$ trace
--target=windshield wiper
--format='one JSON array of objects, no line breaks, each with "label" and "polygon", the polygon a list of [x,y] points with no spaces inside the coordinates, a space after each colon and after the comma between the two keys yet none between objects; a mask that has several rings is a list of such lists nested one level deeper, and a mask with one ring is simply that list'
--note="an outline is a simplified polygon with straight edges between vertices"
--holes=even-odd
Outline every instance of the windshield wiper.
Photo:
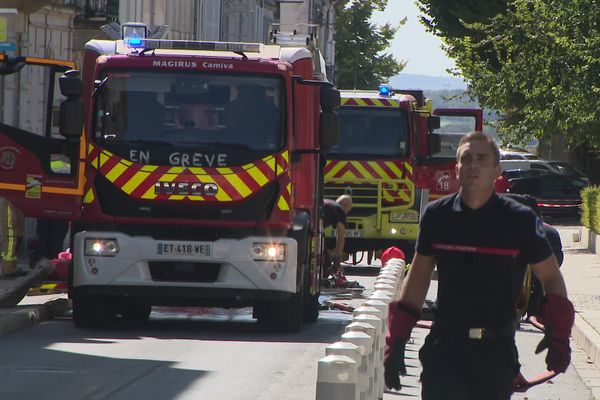
[{"label": "windshield wiper", "polygon": [[95,87],[91,97],[95,97],[100,90],[102,90],[108,81],[108,76],[106,76],[103,80],[100,81],[95,79],[94,84]]}]

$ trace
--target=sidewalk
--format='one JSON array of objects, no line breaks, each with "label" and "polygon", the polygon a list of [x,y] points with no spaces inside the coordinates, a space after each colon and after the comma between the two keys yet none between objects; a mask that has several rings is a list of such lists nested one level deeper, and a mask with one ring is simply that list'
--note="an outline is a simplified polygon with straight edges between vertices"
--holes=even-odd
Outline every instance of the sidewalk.
[{"label": "sidewalk", "polygon": [[[573,338],[588,356],[588,362],[592,362],[600,370],[600,253],[600,246],[595,246],[595,235],[585,228],[579,227],[555,226],[558,230],[562,239],[565,258],[561,270],[566,282],[569,297],[573,303],[576,312],[575,325],[573,329]],[[600,399],[600,379],[588,379],[585,383],[592,391],[595,398]]]}]

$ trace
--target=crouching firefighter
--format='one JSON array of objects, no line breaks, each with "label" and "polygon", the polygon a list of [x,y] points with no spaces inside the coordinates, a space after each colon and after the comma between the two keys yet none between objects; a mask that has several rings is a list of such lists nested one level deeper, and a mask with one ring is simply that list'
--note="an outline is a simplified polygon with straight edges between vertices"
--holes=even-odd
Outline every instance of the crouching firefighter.
[{"label": "crouching firefighter", "polygon": [[418,354],[422,365],[421,388],[423,400],[450,399],[510,399],[513,389],[512,383],[520,368],[515,342],[516,300],[520,292],[526,267],[528,263],[543,285],[544,295],[540,311],[548,329],[537,350],[547,349],[546,362],[548,370],[560,373],[566,370],[570,362],[569,338],[574,320],[573,306],[567,298],[566,287],[539,217],[529,208],[509,198],[497,195],[494,190],[494,182],[500,174],[498,147],[491,136],[474,131],[462,138],[457,151],[456,173],[460,186],[459,192],[430,203],[422,217],[415,255],[398,300],[389,304],[389,332],[387,336],[384,362],[386,386],[399,390],[401,386],[399,375],[406,373],[403,350],[419,318],[435,265],[438,273],[438,293],[432,328]]}]

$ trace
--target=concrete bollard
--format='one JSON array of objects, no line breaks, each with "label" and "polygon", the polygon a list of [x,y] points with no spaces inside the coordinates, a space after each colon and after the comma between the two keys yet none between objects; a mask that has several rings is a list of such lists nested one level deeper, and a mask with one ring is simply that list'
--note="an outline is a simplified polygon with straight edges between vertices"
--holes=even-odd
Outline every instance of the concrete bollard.
[{"label": "concrete bollard", "polygon": [[403,273],[404,271],[404,267],[399,265],[393,265],[387,264],[381,268],[379,272],[380,274],[385,273],[392,273],[398,275]]},{"label": "concrete bollard", "polygon": [[396,282],[399,278],[401,273],[401,269],[395,269],[386,267],[386,268],[381,269],[378,275],[378,277],[387,277],[388,279],[392,279]]},{"label": "concrete bollard", "polygon": [[353,359],[357,363],[357,367],[359,367],[361,360],[362,355],[361,354],[358,346],[352,343],[348,342],[339,341],[325,347],[325,355],[341,355],[349,357]]},{"label": "concrete bollard", "polygon": [[401,276],[402,272],[399,270],[393,270],[387,269],[385,270],[381,270],[379,274],[378,273],[378,277],[383,277],[397,281],[401,280]]},{"label": "concrete bollard", "polygon": [[374,286],[374,290],[386,290],[391,292],[392,293],[396,293],[396,285],[391,285],[386,283],[376,282],[375,282],[373,288]]},{"label": "concrete bollard", "polygon": [[394,298],[394,293],[387,290],[374,290],[369,297],[370,298],[381,300],[389,304]]},{"label": "concrete bollard", "polygon": [[405,264],[406,261],[404,259],[400,258],[388,258],[384,264]]},{"label": "concrete bollard", "polygon": [[380,284],[380,283],[387,284],[392,286],[392,289],[387,289],[394,293],[394,299],[395,299],[399,298],[402,287],[402,280],[398,280],[392,284],[388,281],[391,279],[385,278],[377,278],[379,279],[374,282]]},{"label": "concrete bollard", "polygon": [[384,276],[385,277],[377,276],[374,283],[380,283],[387,284],[393,286],[398,286],[398,281],[394,279],[389,278]]},{"label": "concrete bollard", "polygon": [[343,342],[355,344],[358,348],[361,355],[361,361],[359,369],[358,367],[357,379],[360,397],[360,400],[372,400],[368,397],[369,393],[369,385],[370,381],[368,373],[368,358],[373,345],[373,338],[366,333],[361,331],[346,331],[341,337]]},{"label": "concrete bollard", "polygon": [[381,317],[384,322],[384,326],[385,326],[384,332],[388,331],[387,330],[388,307],[388,304],[380,300],[373,299],[369,299],[363,303],[363,306],[376,308],[377,309],[381,311]]},{"label": "concrete bollard", "polygon": [[363,306],[356,308],[353,312],[353,322],[362,322],[371,324],[377,328],[377,338],[374,348],[378,348],[380,351],[379,357],[381,362],[383,362],[383,353],[385,342],[385,336],[387,329],[387,324],[382,315],[382,311],[376,308],[363,305]]},{"label": "concrete bollard", "polygon": [[[359,332],[364,332],[372,338],[371,348],[367,349],[366,358],[362,359],[366,362],[365,369],[361,364],[361,372],[364,372],[368,378],[368,386],[366,392],[366,399],[373,399],[376,393],[375,378],[375,366],[379,357],[376,345],[378,345],[378,328],[371,323],[356,321],[354,317],[354,322],[350,323],[346,328],[346,332],[356,331]],[[378,326],[380,323],[380,319],[374,323]],[[366,315],[363,317],[371,317]]]},{"label": "concrete bollard", "polygon": [[339,341],[329,345],[325,349],[325,356],[336,355],[345,356],[349,357],[355,361],[357,366],[356,399],[360,399],[360,393],[358,379],[358,370],[361,368],[362,356],[358,345],[348,342]]},{"label": "concrete bollard", "polygon": [[394,298],[398,297],[399,293],[401,289],[400,281],[386,277],[377,277],[375,280],[374,285],[374,290],[385,290],[385,286],[383,289],[380,287],[375,285],[382,285],[380,284],[388,285],[391,287],[386,289],[394,293]]},{"label": "concrete bollard", "polygon": [[352,358],[341,355],[328,355],[318,361],[318,373],[316,389],[316,400],[347,400],[345,399],[359,400],[359,395],[357,381],[357,364]]},{"label": "concrete bollard", "polygon": [[[370,307],[359,307],[354,312],[363,309],[362,312],[369,312],[369,314],[364,313],[353,316],[353,321],[356,322],[370,324],[376,328],[375,341],[374,340],[373,351],[372,364],[373,368],[371,370],[373,381],[373,392],[375,396],[374,399],[381,399],[383,396],[385,386],[383,365],[385,344],[385,339],[383,331],[384,321],[379,317],[380,313],[377,309]],[[376,314],[372,314],[373,310]],[[365,333],[370,334],[366,330]]]}]

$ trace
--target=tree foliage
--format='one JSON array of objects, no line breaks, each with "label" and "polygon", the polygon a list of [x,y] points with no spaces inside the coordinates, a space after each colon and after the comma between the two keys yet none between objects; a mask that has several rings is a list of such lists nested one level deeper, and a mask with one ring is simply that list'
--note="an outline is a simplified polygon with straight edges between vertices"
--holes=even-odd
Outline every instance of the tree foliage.
[{"label": "tree foliage", "polygon": [[374,10],[384,11],[388,0],[351,0],[335,2],[336,12],[336,86],[342,89],[376,89],[379,83],[384,82],[401,71],[406,63],[402,61],[398,61],[390,54],[385,52],[400,26],[404,23],[405,19],[400,21],[396,27],[389,24],[378,26],[369,22]]},{"label": "tree foliage", "polygon": [[[423,11],[429,13],[427,19],[430,29],[442,36],[447,45],[447,53],[455,59],[461,74],[470,82],[469,89],[484,107],[500,110],[505,116],[499,127],[511,142],[521,142],[533,136],[540,138],[556,135],[563,136],[566,143],[600,149],[600,9],[598,0],[507,0],[503,2],[491,0],[484,3],[495,3],[497,13],[488,13],[480,18],[461,17],[447,7],[442,11],[444,0],[420,0]],[[463,0],[451,3],[454,10],[461,10],[476,1]]]}]

